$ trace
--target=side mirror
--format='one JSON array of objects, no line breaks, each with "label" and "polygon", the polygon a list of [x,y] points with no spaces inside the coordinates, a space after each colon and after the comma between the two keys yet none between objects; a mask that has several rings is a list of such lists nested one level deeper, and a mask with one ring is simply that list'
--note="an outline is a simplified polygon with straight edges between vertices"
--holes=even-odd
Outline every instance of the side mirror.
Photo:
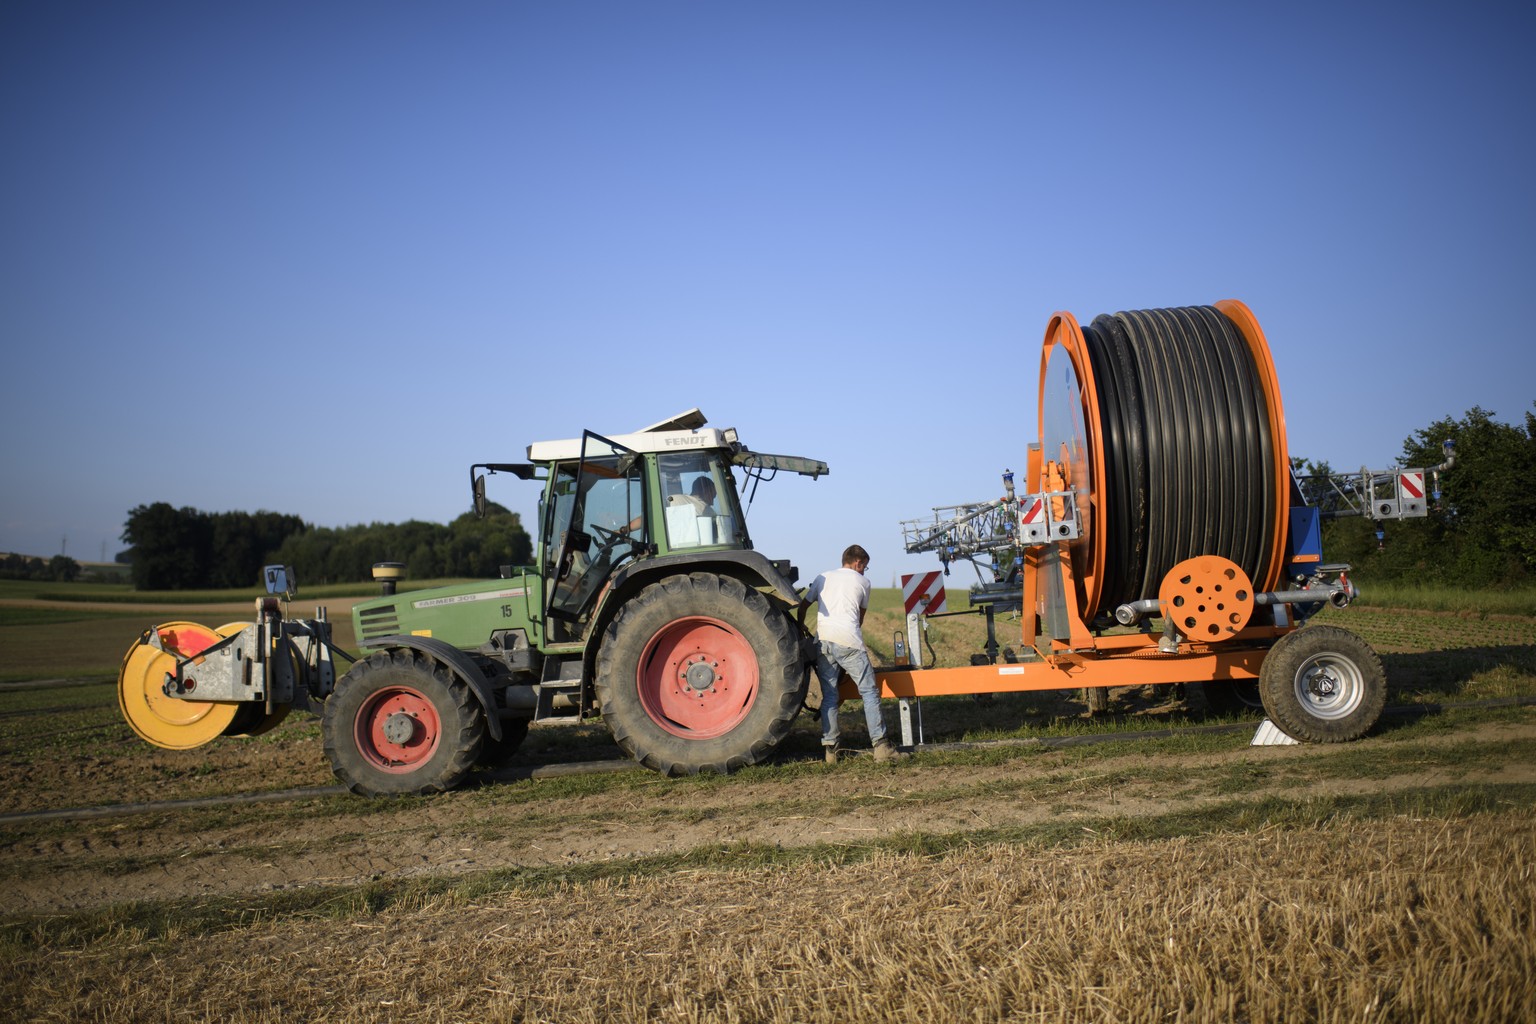
[{"label": "side mirror", "polygon": [[485,477],[483,473],[473,478],[472,489],[472,505],[476,517],[483,519],[486,514],[487,503],[485,493]]},{"label": "side mirror", "polygon": [[296,577],[291,566],[275,565],[270,565],[263,568],[263,575],[266,589],[269,594],[291,596],[295,595],[297,591]]}]

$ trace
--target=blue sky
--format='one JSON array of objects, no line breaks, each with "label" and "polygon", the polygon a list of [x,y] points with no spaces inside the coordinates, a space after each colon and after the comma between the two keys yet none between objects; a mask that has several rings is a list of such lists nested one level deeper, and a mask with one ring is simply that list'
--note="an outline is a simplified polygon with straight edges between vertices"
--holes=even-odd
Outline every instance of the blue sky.
[{"label": "blue sky", "polygon": [[[1536,398],[1536,356],[1523,328],[1534,260],[1532,14],[1514,4],[779,3],[83,3],[13,0],[0,11],[0,331],[5,383],[0,550],[111,558],[129,508],[158,500],[210,511],[272,509],[321,525],[451,519],[467,508],[469,463],[520,459],[530,441],[633,429],[695,405],[759,450],[821,457],[833,471],[819,482],[785,477],[761,487],[749,519],[759,549],[795,560],[807,579],[855,540],[871,550],[876,584],[937,562],[902,554],[899,522],[939,505],[996,497],[1003,468],[1021,470],[1034,432],[1040,342],[1049,316],[1243,299],[1266,330],[1282,382],[1291,452],[1346,467],[1390,465],[1413,430],[1478,405],[1519,424]],[[533,518],[534,486],[501,477],[493,497]]]}]

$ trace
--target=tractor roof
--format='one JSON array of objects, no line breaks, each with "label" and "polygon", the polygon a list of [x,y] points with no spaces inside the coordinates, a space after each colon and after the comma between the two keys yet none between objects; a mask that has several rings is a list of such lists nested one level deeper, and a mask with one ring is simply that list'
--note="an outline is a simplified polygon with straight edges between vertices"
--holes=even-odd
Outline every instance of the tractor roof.
[{"label": "tractor roof", "polygon": [[[730,452],[734,464],[765,471],[781,469],[815,477],[829,473],[826,464],[817,460],[752,452],[739,443],[734,429],[706,428],[707,419],[697,407],[631,433],[604,436],[607,440],[630,450],[643,453],[724,450]],[[565,440],[534,442],[527,450],[529,460],[536,465],[581,458],[584,437]]]},{"label": "tractor roof", "polygon": [[[603,435],[607,440],[635,452],[652,452],[691,451],[711,449],[732,449],[732,444],[726,439],[726,432],[712,428],[701,430],[662,431],[615,435]],[[531,462],[542,463],[577,459],[582,455],[583,438],[565,440],[537,442],[528,446],[528,456]],[[589,456],[595,454],[608,454],[601,444],[588,451]]]},{"label": "tractor roof", "polygon": [[[703,413],[697,407],[631,433],[604,436],[609,440],[635,452],[656,452],[732,448],[736,439],[734,430],[702,429],[707,421]],[[537,442],[528,446],[528,457],[532,462],[543,463],[580,458],[584,438],[566,440]]]}]

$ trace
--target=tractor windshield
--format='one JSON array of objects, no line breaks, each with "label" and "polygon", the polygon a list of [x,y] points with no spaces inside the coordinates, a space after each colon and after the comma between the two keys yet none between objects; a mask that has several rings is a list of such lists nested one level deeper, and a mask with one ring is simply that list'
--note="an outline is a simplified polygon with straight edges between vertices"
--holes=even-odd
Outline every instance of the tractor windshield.
[{"label": "tractor windshield", "polygon": [[718,451],[666,453],[657,456],[665,518],[667,545],[669,550],[718,545],[748,547],[734,483]]}]

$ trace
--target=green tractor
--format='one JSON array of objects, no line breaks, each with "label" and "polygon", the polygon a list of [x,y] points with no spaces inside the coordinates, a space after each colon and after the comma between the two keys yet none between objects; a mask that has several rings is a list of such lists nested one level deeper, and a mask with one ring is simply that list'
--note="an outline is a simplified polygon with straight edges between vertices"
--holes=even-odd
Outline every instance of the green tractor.
[{"label": "green tractor", "polygon": [[[797,570],[785,560],[771,560],[752,548],[735,479],[755,483],[782,470],[816,478],[829,472],[823,461],[750,452],[731,429],[713,429],[697,409],[631,434],[534,443],[525,463],[476,464],[470,471],[475,509],[484,515],[486,476],[503,473],[541,482],[536,566],[504,568],[499,580],[400,593],[397,562],[375,567],[385,595],[356,605],[353,612],[362,657],[338,680],[331,669],[330,628],[324,617],[297,621],[280,616],[275,597],[264,602],[260,622],[210,629],[177,622],[148,631],[126,658],[118,689],[125,716],[141,737],[162,747],[193,747],[216,736],[262,732],[295,705],[322,715],[325,749],[337,776],[360,795],[423,793],[453,788],[474,766],[499,763],[515,752],[533,723],[578,722],[599,715],[625,754],[664,775],[725,772],[764,760],[783,739],[804,701],[814,646],[795,620]],[[291,572],[271,567],[269,591],[291,592]]]}]

